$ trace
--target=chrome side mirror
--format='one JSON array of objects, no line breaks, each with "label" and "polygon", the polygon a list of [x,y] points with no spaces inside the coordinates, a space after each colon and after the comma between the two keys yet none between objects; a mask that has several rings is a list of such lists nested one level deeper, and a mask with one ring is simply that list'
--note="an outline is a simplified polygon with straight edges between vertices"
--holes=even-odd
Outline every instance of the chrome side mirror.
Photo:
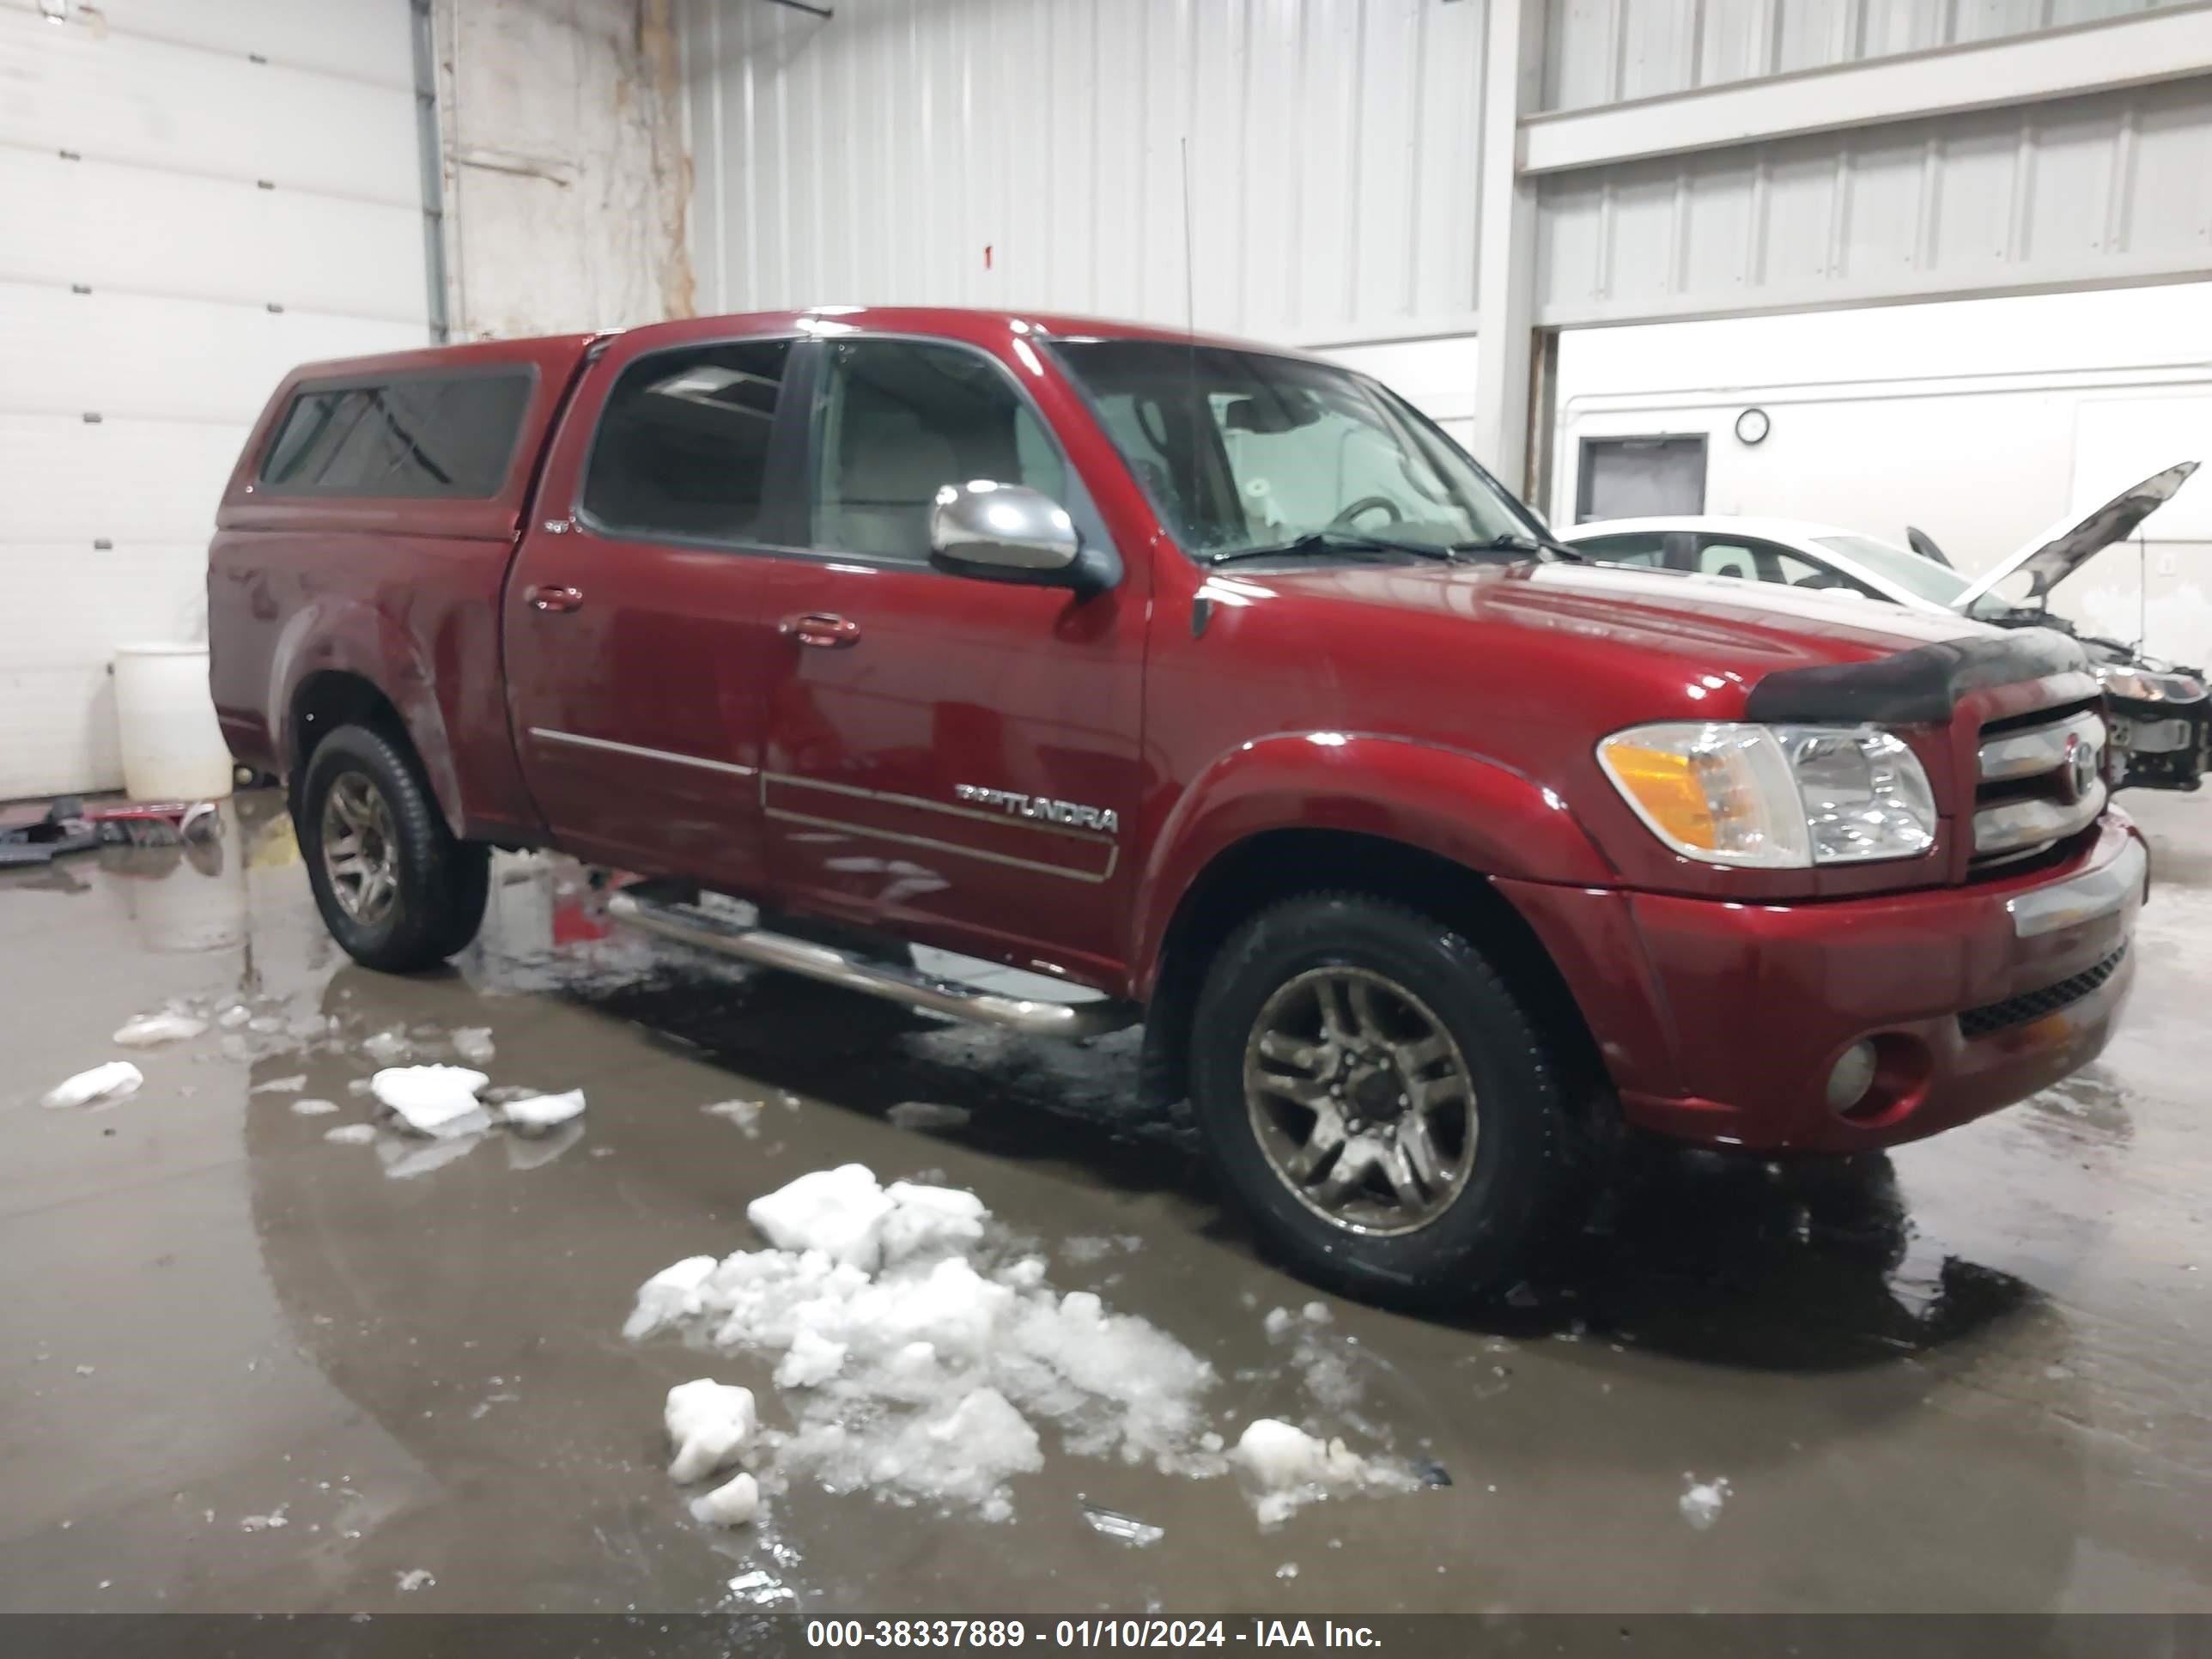
[{"label": "chrome side mirror", "polygon": [[1029,488],[986,480],[941,486],[934,497],[929,517],[932,565],[951,574],[1020,584],[1091,588],[1103,584],[1068,512],[1048,496]]}]

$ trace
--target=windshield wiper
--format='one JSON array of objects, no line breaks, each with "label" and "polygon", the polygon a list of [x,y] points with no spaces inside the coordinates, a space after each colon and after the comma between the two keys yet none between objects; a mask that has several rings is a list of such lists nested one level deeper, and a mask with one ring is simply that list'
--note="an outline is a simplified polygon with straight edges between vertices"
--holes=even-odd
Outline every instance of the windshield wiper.
[{"label": "windshield wiper", "polygon": [[1455,549],[1434,543],[1404,540],[1359,532],[1326,529],[1308,533],[1280,544],[1235,550],[1212,554],[1206,562],[1214,564],[1272,557],[1293,557],[1338,553],[1382,552],[1401,553],[1449,562],[1455,562]]},{"label": "windshield wiper", "polygon": [[1577,562],[1587,562],[1587,556],[1578,550],[1548,536],[1536,537],[1516,533],[1506,533],[1480,541],[1455,543],[1449,550],[1460,554],[1492,551],[1507,551],[1533,555],[1547,552],[1558,558]]}]

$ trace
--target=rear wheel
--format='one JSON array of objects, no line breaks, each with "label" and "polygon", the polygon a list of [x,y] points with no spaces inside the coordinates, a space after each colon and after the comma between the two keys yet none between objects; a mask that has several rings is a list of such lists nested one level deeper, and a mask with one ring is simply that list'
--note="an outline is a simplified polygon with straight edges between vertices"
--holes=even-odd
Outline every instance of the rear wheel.
[{"label": "rear wheel", "polygon": [[1577,1159],[1556,1057],[1510,988],[1477,948],[1451,927],[1404,907],[1359,896],[1323,893],[1285,901],[1255,916],[1231,936],[1208,971],[1194,1015],[1192,1097],[1213,1165],[1275,1249],[1305,1276],[1364,1298],[1431,1303],[1506,1289],[1528,1274],[1572,1214]]},{"label": "rear wheel", "polygon": [[489,891],[489,848],[455,840],[447,827],[410,753],[391,738],[368,727],[348,725],[329,734],[313,751],[300,793],[295,826],[318,907],[331,933],[356,961],[383,971],[410,972],[433,966],[466,946],[481,926]]}]

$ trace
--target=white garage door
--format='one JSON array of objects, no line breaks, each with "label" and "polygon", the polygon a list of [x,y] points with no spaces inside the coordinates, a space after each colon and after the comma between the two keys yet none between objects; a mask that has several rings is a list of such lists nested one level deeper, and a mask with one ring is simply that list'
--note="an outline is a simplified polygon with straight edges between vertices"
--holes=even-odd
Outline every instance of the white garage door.
[{"label": "white garage door", "polygon": [[206,549],[216,501],[249,425],[284,370],[301,361],[421,345],[428,337],[422,209],[409,0],[0,0],[0,799],[114,787],[121,781],[107,664],[117,643],[201,635]]}]

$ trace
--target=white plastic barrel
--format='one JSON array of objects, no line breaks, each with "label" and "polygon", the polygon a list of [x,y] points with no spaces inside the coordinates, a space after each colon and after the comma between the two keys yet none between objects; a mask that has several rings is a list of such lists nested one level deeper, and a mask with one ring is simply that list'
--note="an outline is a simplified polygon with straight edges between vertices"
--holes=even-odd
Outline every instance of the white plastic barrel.
[{"label": "white plastic barrel", "polygon": [[201,800],[228,797],[233,786],[233,760],[218,724],[209,689],[209,648],[205,643],[149,643],[118,646],[112,665],[121,757],[127,794],[137,800]]}]

